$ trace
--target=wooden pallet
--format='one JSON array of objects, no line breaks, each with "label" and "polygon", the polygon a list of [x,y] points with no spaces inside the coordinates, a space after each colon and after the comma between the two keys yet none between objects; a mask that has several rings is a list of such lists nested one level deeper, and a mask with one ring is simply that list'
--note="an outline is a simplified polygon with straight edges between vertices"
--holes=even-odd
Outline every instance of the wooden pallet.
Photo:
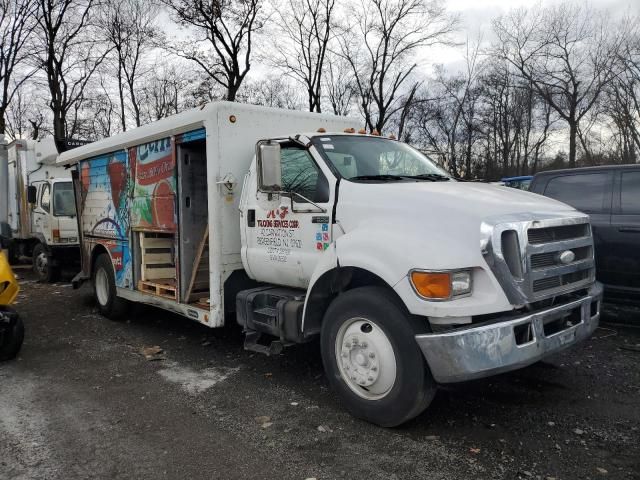
[{"label": "wooden pallet", "polygon": [[145,282],[156,283],[162,283],[160,279],[171,279],[175,283],[176,270],[173,253],[174,243],[173,236],[157,236],[158,234],[144,232],[140,232],[141,268],[141,280]]},{"label": "wooden pallet", "polygon": [[141,280],[138,284],[138,290],[145,293],[148,293],[165,298],[175,300],[177,299],[177,290],[174,279],[159,279],[154,282]]}]

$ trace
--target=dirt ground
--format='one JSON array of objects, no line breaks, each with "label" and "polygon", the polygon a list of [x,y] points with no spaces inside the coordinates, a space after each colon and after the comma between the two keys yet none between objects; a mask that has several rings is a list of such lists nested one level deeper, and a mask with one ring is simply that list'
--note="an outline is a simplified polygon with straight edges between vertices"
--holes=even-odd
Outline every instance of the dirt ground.
[{"label": "dirt ground", "polygon": [[[352,418],[340,406],[325,380],[317,343],[288,349],[280,356],[270,358],[244,351],[239,328],[213,330],[152,307],[135,306],[125,321],[115,323],[97,315],[87,286],[74,292],[69,284],[38,285],[27,271],[20,270],[22,290],[16,306],[26,323],[26,340],[18,360],[0,365],[0,479],[160,478],[257,479],[553,479],[640,479],[640,328],[606,324],[590,340],[543,363],[497,377],[442,388],[428,411],[399,429],[383,429]],[[640,323],[640,308],[608,307],[603,320]],[[161,354],[148,350],[149,360],[141,352],[144,347],[160,346]]]}]

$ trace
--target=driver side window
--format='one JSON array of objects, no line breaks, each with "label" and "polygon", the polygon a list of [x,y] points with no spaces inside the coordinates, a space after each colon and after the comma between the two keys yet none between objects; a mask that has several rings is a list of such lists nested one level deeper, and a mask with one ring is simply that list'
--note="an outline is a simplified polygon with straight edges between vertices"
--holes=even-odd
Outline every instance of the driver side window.
[{"label": "driver side window", "polygon": [[[281,153],[281,173],[283,190],[289,192],[297,193],[314,202],[327,202],[329,199],[329,188],[327,179],[320,170],[307,150],[298,148],[282,148]],[[294,197],[294,201],[303,202],[301,198]]]},{"label": "driver side window", "polygon": [[50,185],[47,183],[45,183],[42,188],[41,197],[41,206],[45,211],[49,212],[50,210]]}]

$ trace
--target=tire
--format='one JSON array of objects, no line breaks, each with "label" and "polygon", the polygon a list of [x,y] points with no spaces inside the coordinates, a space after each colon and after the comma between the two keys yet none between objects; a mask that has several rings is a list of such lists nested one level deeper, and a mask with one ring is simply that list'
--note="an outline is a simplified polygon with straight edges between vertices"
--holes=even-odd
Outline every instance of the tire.
[{"label": "tire", "polygon": [[[436,384],[414,337],[416,333],[427,331],[427,327],[408,313],[404,307],[387,289],[380,287],[361,287],[346,292],[335,299],[325,313],[321,333],[321,351],[324,366],[329,382],[344,406],[353,416],[384,427],[395,427],[415,417],[428,407],[435,395]],[[365,386],[358,385],[359,381],[365,382]]]},{"label": "tire", "polygon": [[115,277],[112,263],[110,258],[107,253],[102,253],[97,258],[94,264],[92,275],[92,285],[94,294],[94,298],[101,314],[106,317],[113,320],[121,319],[126,312],[128,307],[126,300],[118,297],[115,282]]},{"label": "tire", "polygon": [[37,276],[39,281],[45,283],[51,283],[56,281],[58,277],[59,271],[53,264],[51,256],[47,251],[43,244],[39,243],[34,247],[32,255],[33,269]]},{"label": "tire", "polygon": [[0,334],[0,361],[5,361],[10,360],[16,357],[20,350],[24,339],[24,325],[21,318],[16,313],[14,321]]}]

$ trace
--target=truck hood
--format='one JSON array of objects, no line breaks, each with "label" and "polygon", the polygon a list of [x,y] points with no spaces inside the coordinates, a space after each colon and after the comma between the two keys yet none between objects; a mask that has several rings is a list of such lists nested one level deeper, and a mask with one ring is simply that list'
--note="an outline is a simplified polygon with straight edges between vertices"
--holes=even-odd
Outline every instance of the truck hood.
[{"label": "truck hood", "polygon": [[380,215],[394,215],[430,223],[453,219],[458,221],[469,220],[480,222],[486,218],[515,213],[532,212],[543,215],[547,213],[554,216],[561,212],[576,212],[573,208],[558,201],[536,194],[516,189],[479,183],[465,182],[430,182],[358,183],[343,181],[340,186],[339,205],[354,211],[364,207],[370,215],[365,216],[370,220],[371,214]]},{"label": "truck hood", "polygon": [[[510,188],[470,182],[422,182],[362,183],[344,181],[340,184],[335,218],[340,228],[335,229],[339,256],[351,238],[367,248],[385,248],[377,254],[391,260],[390,255],[399,269],[406,273],[406,267],[440,269],[486,266],[481,254],[481,227],[483,222],[495,222],[497,218],[508,216],[525,219],[534,215],[538,218],[571,217],[581,214],[571,207],[555,200],[532,193]],[[402,262],[396,255],[405,257]]]}]

